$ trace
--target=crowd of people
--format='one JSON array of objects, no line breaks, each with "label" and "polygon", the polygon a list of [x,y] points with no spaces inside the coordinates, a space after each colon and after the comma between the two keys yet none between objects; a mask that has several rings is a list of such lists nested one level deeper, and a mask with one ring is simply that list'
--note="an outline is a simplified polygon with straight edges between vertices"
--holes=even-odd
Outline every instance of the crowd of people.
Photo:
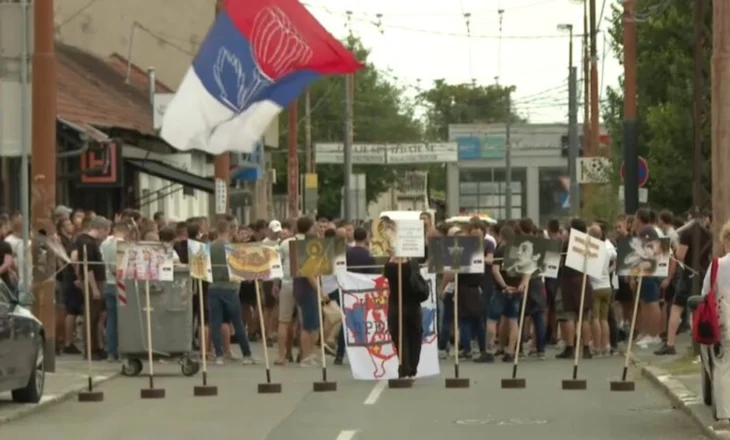
[{"label": "crowd of people", "polygon": [[[426,243],[430,237],[467,234],[484,237],[485,273],[458,277],[459,299],[454,303],[454,276],[444,275],[438,278],[440,332],[438,344],[442,360],[459,348],[461,357],[480,363],[494,362],[497,356],[510,363],[516,354],[545,359],[547,346],[559,345],[558,358],[571,358],[578,349],[584,358],[615,355],[618,343],[627,337],[635,294],[641,297],[635,344],[642,348],[653,347],[657,355],[674,355],[676,334],[687,329],[686,308],[693,274],[706,270],[710,253],[702,254],[701,267],[692,268],[692,223],[679,222],[670,212],[641,209],[633,215],[621,216],[612,224],[600,220],[589,223],[577,218],[564,224],[552,219],[542,229],[526,218],[490,224],[476,217],[465,223],[434,223],[431,213],[422,213]],[[336,275],[317,280],[287,277],[262,283],[263,320],[259,319],[256,307],[257,293],[253,282],[230,282],[226,268],[225,244],[230,243],[260,242],[279,249],[285,273],[289,273],[289,242],[309,236],[339,237],[347,241],[347,264],[352,272],[383,273],[395,287],[399,273],[388,266],[404,262],[393,258],[380,268],[369,250],[370,230],[364,226],[345,221],[304,217],[287,221],[260,220],[244,226],[231,214],[212,221],[202,216],[182,221],[169,221],[161,211],[148,219],[138,211],[126,210],[110,220],[94,214],[61,206],[56,209],[56,231],[51,237],[66,249],[71,265],[59,259],[57,278],[57,345],[61,354],[82,354],[80,322],[84,315],[83,281],[88,278],[91,298],[90,314],[94,329],[91,343],[93,360],[119,360],[116,273],[116,244],[119,240],[167,242],[178,264],[188,264],[187,238],[210,242],[213,283],[203,283],[202,293],[207,308],[202,314],[196,298],[193,302],[196,347],[206,337],[211,361],[220,365],[229,361],[255,363],[250,342],[260,340],[264,326],[267,346],[276,347],[275,364],[319,365],[317,345],[323,343],[337,365],[345,360],[344,334],[337,314],[327,313],[325,342],[319,340],[318,306],[330,310],[340,302]],[[606,263],[602,277],[591,277],[584,302],[583,347],[574,347],[583,274],[563,266],[557,279],[544,278],[535,273],[527,282],[501,265],[508,243],[517,235],[538,235],[566,242],[570,229],[579,230],[606,242]],[[674,255],[667,279],[644,279],[639,290],[635,279],[615,276],[616,239],[633,234],[645,237],[670,236]],[[0,216],[0,277],[9,287],[22,285],[18,269],[24,252],[19,249],[22,215]],[[421,330],[419,298],[404,281],[404,358],[401,376],[415,376],[418,358],[416,339]],[[515,352],[521,301],[526,300],[523,345]],[[389,325],[392,330],[398,315],[397,291],[391,291]],[[239,344],[243,358],[239,359],[230,348],[233,341]],[[459,323],[453,323],[454,307],[459,309]],[[460,341],[453,340],[455,325],[459,327]],[[322,297],[317,298],[316,282],[321,282]],[[87,274],[80,262],[89,261]],[[401,276],[411,278],[406,269]]]}]

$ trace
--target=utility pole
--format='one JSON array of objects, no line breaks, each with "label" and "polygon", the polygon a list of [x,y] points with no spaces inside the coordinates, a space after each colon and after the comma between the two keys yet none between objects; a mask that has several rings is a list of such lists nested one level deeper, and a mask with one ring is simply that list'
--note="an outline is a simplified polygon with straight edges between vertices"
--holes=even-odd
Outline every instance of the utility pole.
[{"label": "utility pole", "polygon": [[28,283],[30,279],[30,262],[28,258],[29,252],[28,246],[30,242],[30,193],[29,189],[30,183],[29,171],[30,173],[29,157],[31,152],[30,113],[31,103],[29,69],[31,47],[30,46],[30,0],[22,0],[21,4],[22,10],[23,24],[21,67],[21,116],[22,138],[21,163],[21,202],[22,224],[22,244],[21,249],[22,257],[21,278],[26,285],[20,287],[26,289],[32,287]]},{"label": "utility pole", "polygon": [[597,39],[596,18],[597,13],[596,0],[590,0],[589,14],[590,36],[590,77],[591,107],[591,128],[590,139],[591,137],[590,150],[586,156],[593,157],[598,156],[599,140],[599,94],[598,71]]},{"label": "utility pole", "polygon": [[[712,44],[713,52],[711,65],[712,77],[711,91],[712,127],[711,169],[712,173],[712,225],[715,247],[719,246],[720,231],[726,221],[730,219],[730,176],[726,169],[730,164],[730,0],[714,0],[712,17],[713,21],[713,37]],[[704,20],[705,14],[700,17],[696,17],[697,21]],[[708,3],[706,0],[698,3]],[[701,187],[696,191],[700,193]],[[697,152],[694,157],[699,157]]]},{"label": "utility pole", "polygon": [[298,153],[298,100],[296,99],[288,106],[288,160],[287,164],[288,178],[288,203],[289,217],[299,217],[299,178],[300,180]]},{"label": "utility pole", "polygon": [[[694,30],[695,34],[694,45],[693,102],[693,164],[692,191],[693,207],[692,212],[695,224],[693,228],[691,248],[698,251],[692,251],[692,261],[688,262],[694,270],[701,271],[705,269],[702,265],[702,250],[704,246],[712,246],[702,243],[701,217],[703,209],[706,203],[706,195],[703,186],[703,171],[706,167],[703,151],[705,127],[708,122],[708,111],[705,101],[707,70],[705,55],[705,49],[708,37],[705,20],[708,11],[707,6],[709,0],[694,0]],[[692,277],[692,295],[700,295],[702,275]],[[716,186],[721,177],[713,167],[711,174],[713,193],[721,191],[722,187]],[[718,75],[713,82],[712,96],[713,130],[712,136],[715,136],[714,129],[715,102],[721,98],[715,95],[714,83],[721,80]],[[711,155],[714,156],[716,142],[713,138]],[[695,351],[699,354],[699,346],[695,345]],[[713,208],[717,208],[713,199]],[[718,215],[717,219],[724,219]]]},{"label": "utility pole", "polygon": [[[33,1],[33,32],[34,50],[32,58],[32,153],[31,160],[32,170],[31,209],[33,229],[37,233],[44,231],[49,235],[54,229],[53,215],[56,192],[56,103],[57,89],[55,43],[54,0]],[[56,340],[55,305],[55,265],[52,257],[48,259],[48,253],[35,246],[33,246],[33,267],[34,291],[36,299],[34,311],[44,325],[45,337],[45,361],[47,371],[55,372],[55,344]],[[24,217],[28,217],[29,212],[23,212]],[[21,182],[24,187],[29,182]]]},{"label": "utility pole", "polygon": [[505,218],[509,221],[512,217],[512,159],[511,155],[512,151],[511,140],[511,127],[512,123],[511,106],[511,88],[507,88],[506,105],[507,108],[505,132],[505,172],[506,176],[505,189]]},{"label": "utility pole", "polygon": [[584,112],[583,119],[583,140],[582,144],[584,154],[590,150],[589,145],[591,141],[590,120],[590,86],[591,82],[590,75],[590,62],[589,39],[588,12],[587,0],[583,0],[583,35],[582,39],[583,49],[583,108]]},{"label": "utility pole", "polygon": [[312,132],[311,109],[311,97],[310,90],[308,87],[305,94],[305,139],[306,173],[314,173],[316,168],[315,163],[312,145]]},{"label": "utility pole", "polygon": [[623,134],[623,158],[625,170],[624,179],[624,197],[626,213],[635,213],[639,208],[639,186],[638,177],[639,171],[637,101],[637,26],[635,18],[635,0],[624,0],[623,23],[624,65],[624,111]]},{"label": "utility pole", "polygon": [[353,221],[353,205],[352,170],[353,166],[352,153],[353,140],[354,136],[353,125],[354,76],[355,75],[349,74],[345,76],[345,122],[344,145],[344,168],[343,172],[344,180],[344,216],[346,221]]},{"label": "utility pole", "polygon": [[569,115],[568,138],[569,136],[568,152],[570,187],[570,211],[572,216],[578,216],[580,211],[580,187],[577,176],[577,161],[579,157],[579,148],[580,143],[578,133],[578,124],[577,117],[578,113],[577,92],[577,69],[571,63],[569,74]]},{"label": "utility pole", "polygon": [[[214,162],[214,174],[216,181],[223,181],[225,184],[226,192],[225,196],[226,202],[226,212],[230,204],[230,153],[225,152],[215,156]],[[215,9],[216,19],[220,12],[224,6],[224,0],[216,0]],[[219,195],[216,195],[216,200],[218,200]],[[222,188],[223,184],[219,187]]]}]

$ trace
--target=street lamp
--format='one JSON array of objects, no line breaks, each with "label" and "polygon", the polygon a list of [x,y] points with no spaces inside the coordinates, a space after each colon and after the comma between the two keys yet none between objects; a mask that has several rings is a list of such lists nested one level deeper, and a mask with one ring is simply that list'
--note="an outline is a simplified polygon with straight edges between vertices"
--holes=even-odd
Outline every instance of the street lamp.
[{"label": "street lamp", "polygon": [[563,23],[558,25],[557,28],[559,31],[568,32],[569,34],[569,69],[573,68],[573,24],[567,24]]}]

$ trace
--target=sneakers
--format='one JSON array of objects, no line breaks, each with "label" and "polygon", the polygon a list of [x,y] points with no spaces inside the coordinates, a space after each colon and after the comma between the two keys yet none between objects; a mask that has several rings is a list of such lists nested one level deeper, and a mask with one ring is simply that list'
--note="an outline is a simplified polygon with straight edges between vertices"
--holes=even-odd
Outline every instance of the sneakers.
[{"label": "sneakers", "polygon": [[318,356],[314,354],[302,360],[299,364],[301,367],[306,368],[319,366],[320,364]]},{"label": "sneakers", "polygon": [[481,353],[479,357],[475,359],[474,360],[475,363],[492,363],[495,361],[495,357],[493,354],[489,353]]},{"label": "sneakers", "polygon": [[217,365],[224,365],[225,363],[224,358],[222,357],[216,357],[214,361],[214,364]]},{"label": "sneakers", "polygon": [[253,356],[249,355],[250,356],[244,356],[240,363],[243,365],[253,365],[257,363],[257,361]]},{"label": "sneakers", "polygon": [[647,335],[648,336],[644,336],[636,341],[636,345],[640,347],[645,349],[646,348],[650,345],[658,344],[662,342],[661,338],[657,336],[652,337]]},{"label": "sneakers", "polygon": [[676,350],[674,346],[670,346],[665,344],[664,346],[654,352],[655,355],[660,356],[664,356],[675,355],[677,354]]}]

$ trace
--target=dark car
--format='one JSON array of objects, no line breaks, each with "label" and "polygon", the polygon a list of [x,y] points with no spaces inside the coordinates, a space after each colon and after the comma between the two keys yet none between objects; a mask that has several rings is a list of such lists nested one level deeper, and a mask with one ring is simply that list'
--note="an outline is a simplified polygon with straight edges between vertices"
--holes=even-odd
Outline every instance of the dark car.
[{"label": "dark car", "polygon": [[12,293],[5,283],[0,282],[0,392],[10,391],[15,402],[22,403],[36,403],[40,401],[43,394],[45,380],[44,357],[44,340],[45,334],[42,324],[32,313],[28,308],[34,302],[31,294],[22,293],[18,296]]},{"label": "dark car", "polygon": [[[720,350],[719,344],[717,345],[701,345],[700,348],[701,361],[702,365],[701,374],[703,403],[711,408],[714,417],[717,418],[714,398],[713,393],[713,387],[712,380],[714,367],[710,350]],[[693,313],[703,299],[702,296],[691,296],[688,301],[688,309]]]}]

